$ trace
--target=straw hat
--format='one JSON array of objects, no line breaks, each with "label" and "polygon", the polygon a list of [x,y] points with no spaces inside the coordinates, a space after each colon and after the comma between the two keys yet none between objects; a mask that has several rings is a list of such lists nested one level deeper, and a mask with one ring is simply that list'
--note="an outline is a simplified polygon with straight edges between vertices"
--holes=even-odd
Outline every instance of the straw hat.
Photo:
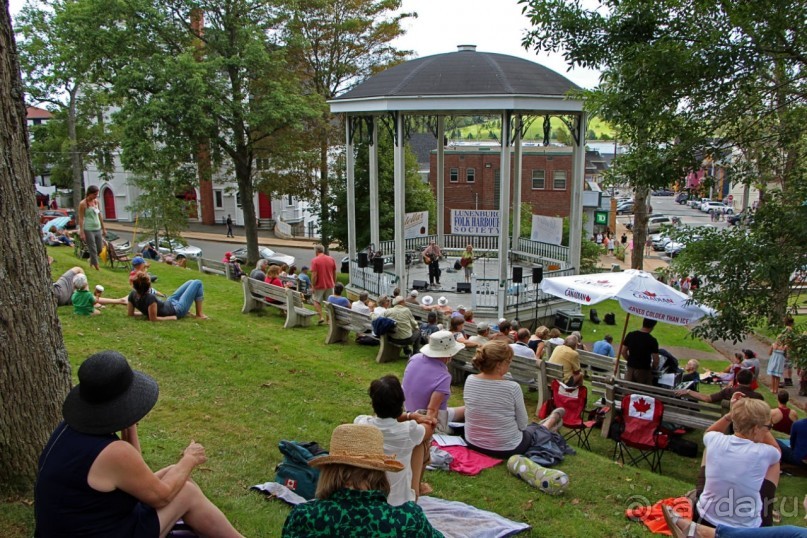
[{"label": "straw hat", "polygon": [[438,358],[452,357],[466,346],[456,341],[453,335],[450,331],[442,330],[432,333],[429,337],[429,343],[421,348],[420,352],[427,357]]},{"label": "straw hat", "polygon": [[446,306],[448,303],[448,301],[446,297],[440,297],[438,300],[438,305],[441,306]]},{"label": "straw hat", "polygon": [[78,372],[79,384],[72,389],[66,398],[62,410],[63,416],[68,425],[79,432],[96,435],[113,433],[133,425],[145,416],[156,403],[159,391],[156,381],[144,373],[132,370],[125,358],[120,353],[113,351],[102,351],[91,356],[80,365]]},{"label": "straw hat", "polygon": [[382,432],[374,426],[367,425],[343,424],[335,428],[332,434],[329,454],[311,459],[308,463],[315,468],[331,464],[341,464],[373,470],[396,472],[403,470],[404,466],[392,456],[384,454],[384,440]]},{"label": "straw hat", "polygon": [[426,306],[428,306],[432,305],[433,301],[433,297],[428,295],[426,295],[421,299],[421,303]]}]

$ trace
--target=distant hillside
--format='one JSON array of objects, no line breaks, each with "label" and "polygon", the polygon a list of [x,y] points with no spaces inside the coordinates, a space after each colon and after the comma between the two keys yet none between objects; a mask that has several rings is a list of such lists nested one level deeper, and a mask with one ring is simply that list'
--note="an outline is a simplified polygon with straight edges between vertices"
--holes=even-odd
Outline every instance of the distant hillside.
[{"label": "distant hillside", "polygon": [[[449,140],[498,140],[501,124],[501,120],[497,118],[470,124],[452,129],[448,125],[446,130]],[[613,140],[613,130],[610,125],[596,117],[590,119],[587,140]],[[553,142],[569,143],[569,131],[563,122],[558,117],[551,117],[551,132],[550,137]],[[529,127],[524,138],[525,141],[543,141],[543,118],[537,118]]]}]

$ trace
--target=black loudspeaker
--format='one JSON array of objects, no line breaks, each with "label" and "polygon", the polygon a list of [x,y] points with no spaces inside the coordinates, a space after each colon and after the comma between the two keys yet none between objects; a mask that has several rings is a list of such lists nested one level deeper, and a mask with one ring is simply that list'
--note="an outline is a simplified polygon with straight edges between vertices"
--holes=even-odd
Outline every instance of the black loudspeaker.
[{"label": "black loudspeaker", "polygon": [[469,283],[457,283],[457,293],[471,293],[471,284]]},{"label": "black loudspeaker", "polygon": [[543,278],[543,266],[532,267],[532,276],[533,284],[537,284],[542,282]]},{"label": "black loudspeaker", "polygon": [[428,284],[426,281],[422,280],[413,280],[413,289],[421,291],[424,290],[428,289]]},{"label": "black loudspeaker", "polygon": [[358,267],[360,268],[364,268],[368,267],[369,264],[368,255],[366,252],[359,252],[358,255]]},{"label": "black loudspeaker", "polygon": [[523,277],[523,268],[521,267],[513,267],[513,271],[512,278],[513,283],[522,283]]},{"label": "black loudspeaker", "polygon": [[380,256],[373,258],[373,272],[376,273],[383,273],[384,269],[384,258]]},{"label": "black loudspeaker", "polygon": [[589,315],[589,320],[595,324],[600,324],[601,322],[600,318],[598,317],[598,313],[596,309],[591,309]]}]

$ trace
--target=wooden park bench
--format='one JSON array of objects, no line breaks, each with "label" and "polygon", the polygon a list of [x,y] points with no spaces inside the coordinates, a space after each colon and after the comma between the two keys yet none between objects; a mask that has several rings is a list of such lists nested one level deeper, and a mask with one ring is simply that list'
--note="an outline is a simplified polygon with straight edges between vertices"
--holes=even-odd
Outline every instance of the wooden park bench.
[{"label": "wooden park bench", "polygon": [[[347,342],[350,331],[359,334],[372,332],[372,319],[370,315],[327,302],[323,302],[323,307],[327,313],[329,328],[325,343],[330,344]],[[386,335],[382,335],[379,339],[379,348],[376,358],[376,362],[381,363],[391,362],[400,358],[403,347],[389,341]]]},{"label": "wooden park bench", "polygon": [[310,325],[311,318],[317,313],[305,308],[302,295],[292,289],[271,285],[244,275],[241,280],[244,294],[244,304],[241,313],[247,313],[261,309],[265,306],[274,307],[286,313],[284,328],[303,327]]},{"label": "wooden park bench", "polygon": [[231,279],[231,266],[229,263],[203,258],[198,258],[198,267],[200,272],[220,275],[226,277],[227,279]]},{"label": "wooden park bench", "polygon": [[[507,378],[517,382],[521,385],[531,388],[538,389],[540,394],[540,381],[542,374],[537,361],[518,356],[514,356],[510,365],[510,369]],[[448,370],[452,377],[452,384],[462,386],[469,375],[478,373],[478,370],[473,366],[472,362],[476,352],[476,348],[465,348],[452,357],[452,359],[448,364]]]}]

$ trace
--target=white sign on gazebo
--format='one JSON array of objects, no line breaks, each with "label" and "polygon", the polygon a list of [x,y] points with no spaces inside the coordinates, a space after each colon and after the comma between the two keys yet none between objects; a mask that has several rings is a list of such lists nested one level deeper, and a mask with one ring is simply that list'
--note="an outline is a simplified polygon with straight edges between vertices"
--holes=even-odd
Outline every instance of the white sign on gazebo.
[{"label": "white sign on gazebo", "polygon": [[532,214],[532,220],[531,241],[538,241],[553,244],[560,245],[562,241],[563,223],[563,218],[536,215]]},{"label": "white sign on gazebo", "polygon": [[420,212],[416,212],[406,213],[404,224],[405,228],[404,233],[404,238],[409,239],[417,237],[423,237],[428,235],[429,217],[429,211],[422,211]]},{"label": "white sign on gazebo", "polygon": [[469,210],[451,209],[451,234],[458,234],[493,236],[499,235],[500,231],[500,219],[498,210]]}]

